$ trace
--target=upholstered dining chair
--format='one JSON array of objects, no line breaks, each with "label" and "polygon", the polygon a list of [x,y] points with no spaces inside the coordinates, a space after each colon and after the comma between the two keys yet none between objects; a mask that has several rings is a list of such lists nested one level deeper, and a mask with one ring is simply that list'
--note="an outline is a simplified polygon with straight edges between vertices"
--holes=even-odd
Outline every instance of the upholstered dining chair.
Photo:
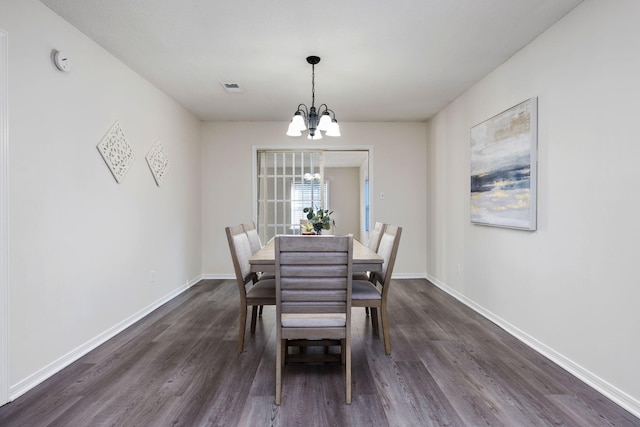
[{"label": "upholstered dining chair", "polygon": [[243,229],[247,235],[250,243],[251,249],[252,254],[256,252],[262,248],[262,243],[256,228],[255,222],[251,221],[252,222],[243,223],[242,225]]},{"label": "upholstered dining chair", "polygon": [[369,238],[368,245],[369,249],[373,250],[373,251],[377,252],[380,243],[380,239],[382,235],[384,230],[385,224],[380,222],[376,222],[373,227],[369,234]]},{"label": "upholstered dining chair", "polygon": [[389,332],[389,326],[387,304],[391,283],[391,279],[402,231],[401,227],[387,224],[384,228],[380,241],[377,253],[383,258],[383,262],[382,271],[374,273],[371,280],[353,280],[352,287],[352,307],[369,307],[371,311],[371,320],[374,333],[379,334],[377,310],[380,309],[380,314],[385,351],[387,355],[391,354],[391,350]]},{"label": "upholstered dining chair", "polygon": [[[255,222],[251,221],[252,222],[243,223],[242,226],[249,240],[252,254],[256,253],[258,250],[262,249],[263,246],[256,227]],[[275,274],[271,273],[266,273],[262,272],[257,276],[261,279],[275,279]],[[263,306],[260,306],[259,314],[262,315],[263,310]]]},{"label": "upholstered dining chair", "polygon": [[282,372],[288,350],[287,340],[323,339],[330,340],[341,340],[342,360],[345,366],[345,385],[346,403],[351,404],[351,292],[353,249],[353,236],[277,236],[275,242],[276,282],[276,319],[277,341],[276,364],[276,405],[280,405],[282,394]]},{"label": "upholstered dining chair", "polygon": [[240,314],[238,344],[238,352],[242,353],[244,340],[248,307],[252,306],[251,327],[251,334],[255,333],[258,310],[258,306],[271,305],[276,305],[275,290],[275,279],[258,279],[257,274],[250,271],[249,259],[252,255],[250,241],[242,225],[236,225],[225,228],[234,268],[235,274],[240,296]]},{"label": "upholstered dining chair", "polygon": [[[380,239],[382,235],[384,230],[385,224],[380,222],[376,222],[374,226],[369,233],[368,248],[375,252],[377,252],[380,243]],[[364,272],[362,273],[354,273],[353,280],[371,280],[374,278],[370,272]],[[367,315],[368,313],[368,307],[367,309]]]}]

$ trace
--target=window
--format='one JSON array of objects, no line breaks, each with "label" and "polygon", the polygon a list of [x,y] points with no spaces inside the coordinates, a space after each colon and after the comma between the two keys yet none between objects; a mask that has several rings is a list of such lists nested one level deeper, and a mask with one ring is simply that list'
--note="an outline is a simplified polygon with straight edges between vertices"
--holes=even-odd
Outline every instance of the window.
[{"label": "window", "polygon": [[[324,196],[322,199],[320,192],[321,187],[319,180],[309,179],[311,180],[305,180],[301,183],[292,183],[291,188],[291,207],[292,229],[297,232],[299,229],[300,220],[307,219],[302,210],[307,207],[330,209],[328,201],[329,199],[328,182],[324,182]],[[321,203],[323,199],[325,203]]]}]

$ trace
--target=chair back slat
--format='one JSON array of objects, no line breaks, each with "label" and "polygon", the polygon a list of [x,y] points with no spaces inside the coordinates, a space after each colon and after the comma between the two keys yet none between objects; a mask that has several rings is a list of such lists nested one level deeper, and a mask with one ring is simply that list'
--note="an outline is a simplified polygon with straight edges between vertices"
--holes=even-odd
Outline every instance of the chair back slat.
[{"label": "chair back slat", "polygon": [[[323,303],[317,303],[299,304],[283,303],[281,307],[281,314],[303,314],[312,315],[321,313],[324,314],[344,314],[344,304],[332,304],[327,302]],[[309,337],[313,339],[318,337]]]},{"label": "chair back slat", "polygon": [[[301,287],[308,286],[309,279],[313,277],[313,289],[342,289],[346,284],[346,279],[342,277],[327,277],[326,268],[319,269],[316,269],[314,274],[300,275],[299,270],[297,269],[289,274],[283,276],[279,286],[283,289],[296,289]],[[346,268],[338,267],[339,272],[348,270]]]},{"label": "chair back slat", "polygon": [[329,289],[331,290],[324,289],[320,290],[312,289],[306,288],[299,288],[288,290],[282,290],[282,298],[283,304],[306,302],[318,303],[331,302],[344,302],[346,298],[346,290],[342,289]]},{"label": "chair back slat", "polygon": [[322,266],[346,265],[347,261],[347,254],[343,252],[319,252],[315,253],[301,252],[294,252],[292,253],[288,252],[286,253],[282,253],[283,267],[294,266],[300,266],[304,265],[309,267],[313,265]]}]

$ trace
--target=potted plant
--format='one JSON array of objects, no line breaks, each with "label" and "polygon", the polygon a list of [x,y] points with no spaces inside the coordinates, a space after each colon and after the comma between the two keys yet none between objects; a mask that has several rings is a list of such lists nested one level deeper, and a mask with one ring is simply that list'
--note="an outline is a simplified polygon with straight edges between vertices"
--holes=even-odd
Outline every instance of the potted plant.
[{"label": "potted plant", "polygon": [[335,221],[330,218],[330,215],[334,213],[329,211],[325,209],[319,208],[308,207],[303,209],[303,213],[305,213],[307,219],[312,226],[316,234],[321,234],[321,230],[330,230],[332,226],[335,226]]}]

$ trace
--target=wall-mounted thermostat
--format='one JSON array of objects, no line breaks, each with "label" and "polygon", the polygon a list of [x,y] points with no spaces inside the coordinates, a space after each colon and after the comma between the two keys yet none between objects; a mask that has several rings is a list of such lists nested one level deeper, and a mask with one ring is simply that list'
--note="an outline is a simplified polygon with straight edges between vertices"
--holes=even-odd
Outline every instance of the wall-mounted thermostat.
[{"label": "wall-mounted thermostat", "polygon": [[71,71],[70,70],[70,60],[69,58],[64,52],[60,51],[54,51],[53,54],[53,60],[54,64],[58,70],[65,72]]}]

